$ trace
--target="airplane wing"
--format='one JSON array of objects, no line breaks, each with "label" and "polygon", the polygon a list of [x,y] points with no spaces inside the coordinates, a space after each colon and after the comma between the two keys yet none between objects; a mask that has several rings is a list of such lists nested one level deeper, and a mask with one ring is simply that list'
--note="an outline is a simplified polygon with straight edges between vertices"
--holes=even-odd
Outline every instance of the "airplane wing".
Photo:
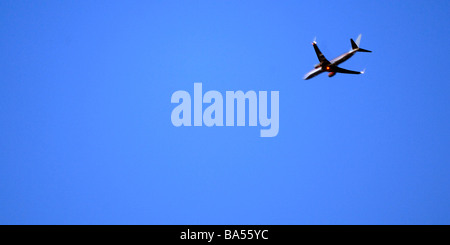
[{"label": "airplane wing", "polygon": [[334,67],[333,71],[336,72],[340,73],[355,74],[362,74],[365,72],[353,71],[341,68],[336,66],[337,67]]},{"label": "airplane wing", "polygon": [[313,42],[313,46],[315,51],[318,58],[322,65],[323,64],[330,64],[330,63],[325,57],[320,50],[317,45],[316,42]]}]

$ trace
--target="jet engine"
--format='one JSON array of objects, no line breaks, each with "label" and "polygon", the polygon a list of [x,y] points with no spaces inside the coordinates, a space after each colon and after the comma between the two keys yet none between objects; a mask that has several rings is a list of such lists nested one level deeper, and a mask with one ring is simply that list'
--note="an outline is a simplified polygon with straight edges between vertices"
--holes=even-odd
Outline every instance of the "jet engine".
[{"label": "jet engine", "polygon": [[319,68],[321,66],[320,62],[319,64],[317,64],[313,67],[315,68]]},{"label": "jet engine", "polygon": [[332,77],[337,73],[335,72],[330,72],[329,74],[328,72],[328,77]]}]

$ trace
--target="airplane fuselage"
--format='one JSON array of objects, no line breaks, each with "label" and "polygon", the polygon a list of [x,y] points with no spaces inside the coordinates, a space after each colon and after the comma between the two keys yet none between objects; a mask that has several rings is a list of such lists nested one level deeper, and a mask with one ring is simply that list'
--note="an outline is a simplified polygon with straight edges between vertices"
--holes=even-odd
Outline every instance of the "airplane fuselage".
[{"label": "airplane fuselage", "polygon": [[348,52],[341,55],[334,59],[330,61],[331,65],[335,65],[336,66],[344,62],[353,56],[356,52],[356,50],[352,50]]}]

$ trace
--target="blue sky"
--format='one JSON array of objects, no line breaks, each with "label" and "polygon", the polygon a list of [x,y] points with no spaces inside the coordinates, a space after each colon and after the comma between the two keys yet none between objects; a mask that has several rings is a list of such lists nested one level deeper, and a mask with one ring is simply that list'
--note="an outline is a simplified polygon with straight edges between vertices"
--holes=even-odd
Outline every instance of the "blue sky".
[{"label": "blue sky", "polygon": [[[450,224],[450,152],[450,110],[448,68],[450,3],[446,1],[281,1],[0,1],[0,224]],[[175,105],[170,103],[172,92],[184,89],[192,94],[195,82],[203,83],[203,91],[280,91],[280,133],[274,138],[259,138],[260,127],[173,127],[170,116]],[[359,53],[340,66],[352,70],[367,69],[364,75],[338,74],[331,79],[324,74],[307,81],[301,78],[318,62],[311,44],[315,36],[324,55],[330,60],[351,48],[349,38],[355,38],[362,32],[361,47],[374,53]]]}]

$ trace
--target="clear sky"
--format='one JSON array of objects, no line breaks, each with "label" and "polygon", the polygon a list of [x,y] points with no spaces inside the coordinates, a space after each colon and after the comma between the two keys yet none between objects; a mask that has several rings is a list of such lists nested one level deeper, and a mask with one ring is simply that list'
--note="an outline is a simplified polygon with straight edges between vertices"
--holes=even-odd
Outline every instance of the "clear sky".
[{"label": "clear sky", "polygon": [[[450,224],[450,82],[448,77],[450,1],[246,1],[2,1],[0,6],[0,224]],[[259,138],[261,127],[174,127],[171,122],[171,95],[179,89],[193,93],[195,82],[203,83],[203,91],[279,91],[280,105],[279,134],[272,138]],[[324,56],[331,59],[351,49],[349,38],[355,38],[362,32],[361,47],[374,52],[357,54],[340,67],[353,70],[367,69],[364,75],[337,74],[333,79],[324,74],[307,81],[301,79],[318,61],[311,44],[315,36]]]}]

